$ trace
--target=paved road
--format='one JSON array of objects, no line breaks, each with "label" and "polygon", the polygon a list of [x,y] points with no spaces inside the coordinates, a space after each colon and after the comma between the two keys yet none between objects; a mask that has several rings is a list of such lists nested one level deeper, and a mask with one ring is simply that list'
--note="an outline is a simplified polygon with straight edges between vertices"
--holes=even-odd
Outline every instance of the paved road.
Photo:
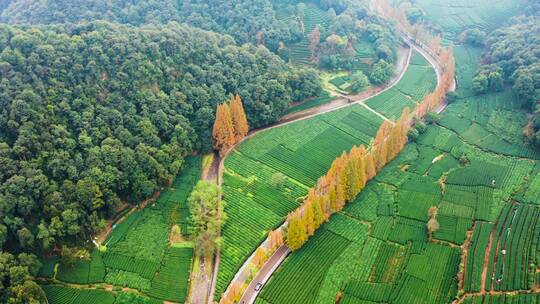
[{"label": "paved road", "polygon": [[[239,303],[244,304],[252,304],[255,300],[260,291],[255,291],[255,287],[258,283],[262,283],[264,285],[290,252],[285,246],[281,246],[278,250],[265,264],[263,267],[247,288]],[[431,54],[427,52],[412,41],[406,37],[403,38],[411,47],[413,49],[418,52],[424,57],[425,57],[432,66],[436,72],[437,83],[439,84],[441,80],[443,71],[441,67]],[[389,89],[399,82],[405,73],[405,69],[404,68],[399,77],[396,78],[394,82],[385,89],[378,92],[372,96],[357,100],[352,104],[359,103],[365,105],[364,101]],[[328,111],[320,112],[293,120],[294,121],[307,118],[335,110],[345,106],[336,106]],[[446,107],[447,103],[443,103],[436,111],[438,113],[442,112]],[[281,122],[276,125],[267,128],[274,128],[291,122]],[[406,65],[407,67],[410,59],[410,52]],[[455,90],[455,81],[452,87],[451,91]]]},{"label": "paved road", "polygon": [[258,295],[262,288],[258,291],[255,290],[255,288],[258,283],[265,284],[273,273],[280,265],[289,253],[291,252],[287,246],[285,244],[279,248],[265,264],[258,273],[248,286],[242,297],[238,303],[243,304],[253,303]]},{"label": "paved road", "polygon": [[409,47],[403,47],[398,50],[398,58],[394,75],[388,82],[382,85],[370,87],[363,91],[355,95],[345,95],[337,92],[333,92],[340,97],[325,104],[283,116],[274,126],[280,126],[286,123],[296,121],[336,110],[348,106],[359,103],[363,105],[371,111],[385,120],[389,119],[368,107],[364,102],[369,99],[382,93],[388,90],[400,81],[404,75],[409,65],[412,49]]},{"label": "paved road", "polygon": [[[403,39],[410,46],[407,56],[401,56],[397,66],[400,70],[394,77],[387,86],[373,88],[366,92],[356,96],[345,96],[332,102],[283,117],[280,121],[275,124],[251,131],[245,138],[233,147],[221,158],[219,168],[218,179],[220,179],[224,161],[229,153],[245,140],[246,140],[261,132],[301,120],[306,119],[356,104],[360,104],[380,116],[387,121],[389,119],[365,105],[365,101],[390,89],[398,83],[403,77],[410,63],[411,53],[413,49],[425,57],[435,70],[438,84],[440,82],[443,72],[441,67],[431,54],[427,52],[421,47],[417,46],[415,42],[403,34]],[[261,270],[248,287],[241,299],[240,303],[245,304],[250,304],[254,302],[258,293],[254,290],[255,286],[258,282],[266,283],[268,279],[286,257],[290,251],[286,248],[280,247],[276,253],[267,261]],[[435,112],[440,113],[445,109],[447,104],[443,103]],[[209,301],[212,299],[215,287],[213,287]],[[215,286],[216,274],[212,279],[213,286]],[[239,270],[240,273],[246,265],[246,263]],[[455,90],[455,81],[451,90]],[[219,264],[219,259],[217,259],[216,268]],[[354,102],[347,102],[348,98]]]},{"label": "paved road", "polygon": [[[381,86],[373,87],[368,90],[357,95],[345,96],[323,105],[285,116],[277,123],[253,130],[243,139],[230,149],[221,157],[218,172],[218,185],[221,181],[221,176],[223,172],[224,162],[230,152],[243,142],[259,133],[295,122],[306,119],[356,104],[360,104],[387,121],[388,119],[364,104],[365,101],[390,89],[402,79],[409,65],[412,53],[412,48],[400,48],[396,73],[389,83]],[[212,279],[210,295],[208,299],[209,304],[214,296],[215,287],[220,260],[219,253],[214,266],[215,271]],[[244,276],[240,275],[251,264],[250,260],[246,260],[233,280],[239,280],[243,283]],[[268,260],[264,267],[269,264],[268,269],[276,269],[279,264],[273,266]],[[352,102],[347,101],[351,98]],[[250,300],[254,301],[255,297]],[[282,226],[287,224],[285,222]]]}]

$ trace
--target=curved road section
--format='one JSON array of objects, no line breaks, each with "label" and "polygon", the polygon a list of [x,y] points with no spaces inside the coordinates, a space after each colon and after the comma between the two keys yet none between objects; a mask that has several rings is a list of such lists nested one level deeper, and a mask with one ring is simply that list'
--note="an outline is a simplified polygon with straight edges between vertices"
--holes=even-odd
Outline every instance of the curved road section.
[{"label": "curved road section", "polygon": [[[389,121],[389,119],[367,106],[364,102],[373,97],[383,93],[390,89],[400,81],[404,76],[410,61],[412,54],[412,49],[410,46],[406,48],[400,48],[398,55],[398,59],[397,68],[394,76],[386,85],[376,86],[360,94],[351,96],[339,95],[341,97],[328,103],[299,112],[284,116],[281,120],[274,124],[257,129],[251,130],[248,135],[232,147],[221,157],[216,153],[212,166],[212,170],[217,178],[217,183],[221,185],[224,166],[224,161],[230,152],[234,150],[240,144],[259,133],[295,122],[306,119],[353,105],[360,104],[383,119]],[[202,268],[198,275],[194,276],[192,280],[191,295],[191,303],[196,304],[213,303],[216,282],[220,261],[220,251],[216,255],[212,278],[210,282],[202,274]],[[244,273],[251,260],[251,255],[242,266],[237,273],[230,284],[235,281],[245,279]],[[286,222],[280,227],[284,227],[287,223]],[[278,250],[281,254],[284,252]]]},{"label": "curved road section", "polygon": [[[257,296],[271,276],[277,269],[291,251],[286,245],[281,246],[263,266],[255,277],[248,286],[239,302],[241,304],[250,304],[254,303]],[[422,55],[432,66],[436,72],[437,82],[439,85],[443,72],[442,68],[430,52],[425,49],[425,46],[418,44],[412,39],[403,33],[402,38],[410,47]],[[360,103],[366,106],[364,101],[389,89],[399,82],[405,73],[406,67],[404,69],[391,85],[371,96],[362,98],[359,100],[355,100],[352,104]],[[300,118],[302,119],[314,116],[341,108],[348,105],[337,106],[327,111],[318,112],[315,114]],[[438,113],[442,112],[447,107],[445,102],[440,108],[434,111]],[[298,120],[298,119],[295,120],[282,122],[270,128],[279,126]],[[409,66],[410,52],[409,54],[409,58],[405,67]],[[451,90],[452,92],[455,88],[455,81]]]}]

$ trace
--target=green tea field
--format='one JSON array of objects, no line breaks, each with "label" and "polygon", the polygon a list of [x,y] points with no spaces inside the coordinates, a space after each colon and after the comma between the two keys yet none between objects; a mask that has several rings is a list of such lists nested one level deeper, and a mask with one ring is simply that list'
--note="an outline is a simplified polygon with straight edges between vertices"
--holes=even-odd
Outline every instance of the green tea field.
[{"label": "green tea field", "polygon": [[[480,60],[480,50],[458,45],[455,49],[458,75],[458,99],[447,107],[440,120],[428,125],[426,131],[414,142],[409,143],[397,158],[383,169],[352,203],[331,218],[304,247],[290,255],[268,281],[255,302],[260,304],[309,303],[459,303],[538,303],[540,240],[540,213],[539,196],[540,165],[538,151],[525,141],[522,132],[527,116],[520,98],[510,90],[477,96],[472,93],[471,78]],[[392,105],[399,109],[414,102],[414,93],[426,91],[430,86],[421,70],[425,65],[419,57],[412,59],[411,82],[400,83],[384,96],[367,101],[372,108],[392,117]],[[430,233],[428,222],[434,206],[438,227]]]},{"label": "green tea field", "polygon": [[[430,0],[419,0],[414,2],[427,13],[427,19],[432,23],[442,28],[449,38],[456,36],[465,30],[471,28],[477,28],[486,31],[490,31],[500,26],[502,21],[506,20],[518,14],[522,9],[526,1],[518,0],[514,1],[498,0],[491,1],[487,0],[460,0],[456,1]],[[402,1],[395,1],[396,3]]]},{"label": "green tea field", "polygon": [[417,52],[413,52],[410,64],[402,80],[395,86],[383,93],[367,101],[366,104],[376,111],[392,119],[397,119],[405,107],[414,108],[416,104],[420,102],[424,96],[433,91],[436,85],[436,77],[435,72],[429,63]]},{"label": "green tea field", "polygon": [[[221,263],[217,282],[216,297],[220,296],[244,261],[266,237],[269,231],[280,225],[284,220],[287,214],[296,208],[307,193],[308,188],[313,186],[319,177],[325,174],[333,160],[345,150],[349,149],[354,145],[369,145],[382,121],[380,117],[360,105],[353,105],[348,107],[266,131],[248,139],[230,154],[225,161],[225,170],[223,180],[224,199],[227,204],[225,208],[228,218],[223,230],[224,243],[221,253]],[[396,86],[404,89],[409,85],[405,83],[416,81],[414,74],[408,72]],[[285,181],[277,185],[271,181],[277,176],[283,176]],[[409,69],[417,69],[416,65],[411,65]]]},{"label": "green tea field", "polygon": [[113,226],[113,231],[105,242],[106,250],[93,249],[89,260],[77,260],[72,267],[58,263],[56,274],[53,267],[57,260],[43,264],[42,275],[51,279],[58,284],[75,284],[83,289],[72,289],[58,285],[44,286],[51,303],[81,304],[88,303],[113,303],[115,298],[114,294],[102,290],[84,289],[108,285],[135,290],[157,301],[185,302],[189,287],[189,282],[193,253],[193,245],[188,242],[179,247],[171,247],[169,239],[170,230],[173,225],[178,225],[184,237],[189,238],[190,230],[187,198],[200,175],[201,157],[187,158],[185,167],[169,189],[163,191],[156,202],[127,216],[123,221]]}]

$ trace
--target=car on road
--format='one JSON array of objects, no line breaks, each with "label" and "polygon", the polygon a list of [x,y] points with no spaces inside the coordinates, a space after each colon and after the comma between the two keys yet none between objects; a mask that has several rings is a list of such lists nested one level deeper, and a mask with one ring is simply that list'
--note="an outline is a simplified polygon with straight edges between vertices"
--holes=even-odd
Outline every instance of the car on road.
[{"label": "car on road", "polygon": [[262,288],[263,284],[260,282],[258,283],[257,283],[254,289],[256,291],[260,291]]}]

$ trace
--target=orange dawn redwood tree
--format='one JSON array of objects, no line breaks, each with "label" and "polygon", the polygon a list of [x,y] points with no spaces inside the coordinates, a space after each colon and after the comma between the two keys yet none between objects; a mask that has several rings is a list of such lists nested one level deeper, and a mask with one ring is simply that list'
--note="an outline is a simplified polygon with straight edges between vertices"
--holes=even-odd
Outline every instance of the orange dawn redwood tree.
[{"label": "orange dawn redwood tree", "polygon": [[239,95],[234,95],[229,103],[223,103],[217,105],[215,121],[214,120],[213,131],[214,149],[218,150],[223,153],[246,136],[249,130],[249,127],[243,105]]},{"label": "orange dawn redwood tree", "polygon": [[369,152],[363,145],[359,147],[354,146],[349,153],[344,152],[333,161],[327,173],[319,179],[315,187],[309,190],[308,195],[300,207],[289,215],[289,226],[287,232],[286,243],[292,251],[299,249],[332,214],[341,210],[348,203],[354,200],[363,189],[369,180],[373,178],[386,164],[397,156],[406,143],[410,123],[409,110],[405,109],[395,124],[385,121],[380,127]]},{"label": "orange dawn redwood tree", "polygon": [[320,178],[300,207],[289,215],[289,230],[287,234],[286,243],[293,251],[299,249],[313,233],[313,228],[316,229],[334,213],[342,209],[346,203],[352,201],[371,179],[389,162],[394,159],[405,146],[408,140],[407,134],[411,126],[411,118],[421,119],[429,112],[437,109],[444,103],[446,94],[452,87],[455,77],[455,62],[452,47],[441,47],[441,36],[434,37],[422,26],[409,24],[403,8],[393,8],[388,0],[382,0],[377,3],[385,16],[398,21],[397,25],[399,30],[406,30],[414,36],[417,41],[423,41],[434,54],[443,71],[440,81],[435,90],[418,103],[412,113],[408,108],[404,109],[400,118],[393,124],[388,121],[382,122],[369,150],[362,146],[352,148],[349,154],[344,153],[335,159],[327,173]]},{"label": "orange dawn redwood tree", "polygon": [[249,130],[249,126],[248,123],[241,99],[239,95],[235,95],[231,100],[230,104],[230,108],[233,127],[236,141],[238,142],[246,136]]},{"label": "orange dawn redwood tree", "polygon": [[213,130],[214,148],[219,151],[224,152],[234,145],[235,141],[234,131],[229,105],[225,103],[217,106],[215,122],[214,123]]}]

